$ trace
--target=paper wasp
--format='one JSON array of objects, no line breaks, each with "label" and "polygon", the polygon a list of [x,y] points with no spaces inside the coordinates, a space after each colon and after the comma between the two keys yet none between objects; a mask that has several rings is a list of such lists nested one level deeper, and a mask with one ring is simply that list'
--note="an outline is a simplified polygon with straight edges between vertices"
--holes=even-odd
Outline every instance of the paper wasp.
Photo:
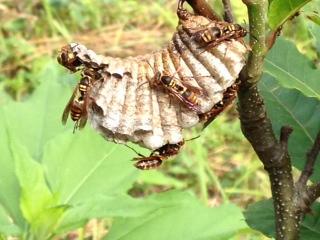
[{"label": "paper wasp", "polygon": [[100,74],[95,71],[94,69],[90,68],[85,68],[81,74],[83,76],[74,91],[67,105],[64,110],[62,117],[62,122],[64,126],[67,121],[69,114],[72,120],[76,122],[74,128],[74,133],[76,129],[82,129],[86,124],[88,116],[88,112],[90,100],[94,101],[90,96],[90,92],[93,85],[99,80]]},{"label": "paper wasp", "polygon": [[57,59],[58,63],[70,70],[73,73],[79,70],[78,68],[83,64],[77,58],[73,52],[71,46],[69,45],[67,45],[63,47],[62,46],[60,54],[57,57]]},{"label": "paper wasp", "polygon": [[247,30],[240,25],[236,23],[235,23],[224,26],[223,25],[220,27],[216,26],[208,27],[195,33],[194,38],[195,42],[197,42],[200,46],[201,47],[210,48],[215,46],[219,44],[224,41],[228,41],[232,39],[236,39],[245,37],[248,33]]},{"label": "paper wasp", "polygon": [[[152,83],[153,84],[157,86],[162,85],[166,90],[170,96],[181,101],[186,107],[195,112],[199,114],[203,112],[202,111],[199,107],[199,100],[196,94],[197,94],[201,96],[208,96],[207,93],[200,88],[192,85],[185,82],[182,83],[179,79],[174,77],[174,75],[180,70],[177,70],[173,75],[169,75],[163,72],[163,74],[159,71],[156,72],[151,81]],[[151,67],[152,69],[152,67],[148,61],[148,63]]]},{"label": "paper wasp", "polygon": [[233,102],[237,95],[237,91],[238,89],[239,83],[236,83],[232,85],[224,92],[223,99],[219,102],[214,105],[211,110],[205,113],[201,114],[199,114],[200,121],[206,121],[203,126],[203,129],[205,129],[225,108]]},{"label": "paper wasp", "polygon": [[154,169],[158,167],[162,164],[162,161],[167,159],[171,157],[173,157],[179,153],[181,147],[184,145],[185,141],[183,140],[175,144],[172,144],[168,143],[157,149],[151,152],[150,156],[148,157],[145,156],[137,152],[137,151],[130,147],[126,145],[128,147],[134,151],[134,152],[140,156],[141,157],[135,158],[132,160],[134,161],[138,161],[133,165],[137,168],[141,170],[149,170]]},{"label": "paper wasp", "polygon": [[163,160],[161,156],[153,156],[151,157],[142,157],[138,162],[134,164],[135,167],[141,170],[150,170],[154,169],[158,167],[162,164],[162,160]]},{"label": "paper wasp", "polygon": [[83,112],[84,106],[84,100],[82,96],[81,95],[78,99],[74,99],[70,105],[70,116],[73,121],[75,121],[75,123],[73,133],[74,133],[77,128],[82,129],[85,125],[87,120],[87,116],[84,115],[87,114]]}]

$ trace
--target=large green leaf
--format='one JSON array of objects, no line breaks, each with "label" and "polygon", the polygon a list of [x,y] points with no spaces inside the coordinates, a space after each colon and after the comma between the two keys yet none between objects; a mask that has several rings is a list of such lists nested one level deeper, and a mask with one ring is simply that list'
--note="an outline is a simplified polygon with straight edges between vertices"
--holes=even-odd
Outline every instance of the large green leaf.
[{"label": "large green leaf", "polygon": [[[59,227],[67,224],[75,226],[82,226],[92,217],[112,216],[113,211],[103,211],[103,209],[111,209],[118,202],[122,204],[119,208],[133,203],[121,201],[116,196],[120,194],[125,195],[140,172],[138,169],[134,168],[129,160],[135,156],[134,152],[122,145],[118,145],[106,141],[91,129],[89,123],[83,131],[72,132],[74,122],[70,121],[65,127],[61,123],[61,117],[63,109],[71,96],[72,90],[68,85],[68,79],[61,79],[50,62],[43,72],[40,85],[32,96],[26,102],[18,102],[8,101],[0,111],[0,132],[3,140],[0,153],[0,203],[4,208],[0,221],[6,223],[6,219],[11,219],[21,230],[29,230],[25,234],[43,239]],[[72,219],[72,210],[81,210],[86,211],[82,219],[76,218]],[[112,206],[104,206],[108,201],[96,201],[106,195],[119,201],[109,201]],[[6,229],[13,228],[17,232],[15,225],[4,225],[3,230],[7,233]],[[16,115],[23,111],[23,123]],[[64,215],[65,210],[69,215]],[[61,225],[56,225],[58,220]],[[8,136],[8,131],[10,135],[10,142]],[[50,76],[49,81],[46,76]],[[75,80],[73,76],[70,80]]]},{"label": "large green leaf", "polygon": [[[177,179],[167,175],[160,171],[155,171],[143,171],[138,179],[144,183],[146,183],[152,185],[159,185],[170,186],[176,189],[182,189],[187,187],[187,183],[186,182],[177,180]],[[175,158],[174,161],[178,160],[179,159]]]},{"label": "large green leaf", "polygon": [[[269,117],[271,118],[274,130],[276,134],[279,134],[281,126],[288,125],[293,126],[294,130],[289,140],[289,152],[292,159],[293,165],[301,169],[303,168],[306,157],[306,152],[311,148],[315,138],[320,128],[320,102],[315,98],[309,98],[305,96],[297,90],[289,89],[279,86],[276,80],[271,76],[267,74],[264,74],[263,78],[259,85],[262,94],[265,102]],[[314,181],[320,181],[320,163],[318,160],[315,165],[314,172],[311,178]]]},{"label": "large green leaf", "polygon": [[303,220],[301,226],[301,231],[300,233],[301,239],[306,239],[306,240],[310,239],[311,240],[316,239],[320,239],[320,230],[319,232],[320,226],[320,220],[319,216],[320,208],[320,203],[318,202],[314,202],[311,209],[313,214],[308,214],[303,217]]},{"label": "large green leaf", "polygon": [[265,235],[270,238],[275,236],[275,227],[274,211],[272,199],[268,199],[270,200],[264,200],[260,201],[257,203],[249,205],[248,209],[244,212],[244,215],[246,219],[246,221],[250,227],[261,232]]},{"label": "large green leaf", "polygon": [[285,23],[285,22],[293,16],[294,16],[296,12],[306,4],[312,0],[273,0],[270,4],[269,8],[268,17],[270,27],[274,30]]},{"label": "large green leaf", "polygon": [[18,178],[21,189],[21,202],[20,206],[22,210],[24,216],[28,222],[34,221],[44,209],[51,205],[53,197],[51,193],[46,184],[43,172],[42,166],[31,158],[26,148],[16,143],[14,139],[10,139],[10,146],[12,154],[14,160],[15,170],[16,175]]},{"label": "large green leaf", "polygon": [[123,193],[129,189],[138,175],[139,170],[133,167],[130,161],[136,154],[128,148],[124,146],[105,141],[104,139],[90,129],[86,128],[80,132],[73,134],[69,132],[61,134],[51,141],[45,149],[43,163],[47,169],[46,174],[50,185],[53,192],[59,192],[60,194],[62,203],[67,204],[75,204],[84,202],[98,195],[108,194],[109,195]]},{"label": "large green leaf", "polygon": [[[316,55],[320,56],[320,26],[318,26],[314,24],[309,28],[309,30],[311,34],[314,38],[315,42],[315,46],[318,54]],[[320,1],[319,4],[320,6]]]},{"label": "large green leaf", "polygon": [[229,204],[214,208],[209,208],[203,205],[198,200],[187,193],[176,191],[170,191],[151,196],[144,200],[147,204],[150,201],[158,201],[166,206],[162,207],[142,217],[130,218],[119,218],[115,220],[110,230],[105,239],[110,239],[115,240],[119,239],[123,240],[127,239],[133,240],[148,239],[157,240],[176,239],[193,240],[218,239],[216,240],[228,239],[239,230],[246,228],[241,209],[233,205]]},{"label": "large green leaf", "polygon": [[317,97],[320,101],[320,83],[319,79],[320,73],[320,69],[316,69],[311,61],[305,56],[299,52],[294,44],[290,41],[279,38],[275,45],[269,53],[265,61],[264,66],[264,72],[269,74],[276,78],[279,84],[287,88],[295,89],[300,91],[304,94],[309,97]]},{"label": "large green leaf", "polygon": [[98,196],[94,197],[87,201],[76,205],[69,209],[69,211],[65,214],[57,231],[60,232],[65,232],[74,229],[78,227],[83,226],[83,222],[85,222],[89,219],[95,218],[114,217],[139,217],[144,216],[149,213],[161,208],[170,206],[172,204],[170,201],[166,202],[160,202],[155,200],[135,199],[127,195],[123,195],[103,196]]},{"label": "large green leaf", "polygon": [[5,119],[5,110],[2,105],[0,108],[0,137],[1,135],[0,153],[0,203],[4,208],[6,210],[7,218],[11,218],[14,223],[22,229],[25,227],[25,222],[21,211],[19,207],[20,201],[20,188],[19,183],[15,175],[14,165],[10,149],[8,134],[7,129],[9,120]]},{"label": "large green leaf", "polygon": [[63,206],[57,206],[59,199],[55,198],[54,197],[47,186],[43,168],[40,164],[32,159],[27,149],[23,146],[17,143],[9,132],[9,139],[10,149],[14,160],[15,172],[20,184],[21,190],[20,208],[21,208],[23,215],[28,223],[31,227],[31,231],[30,235],[37,239],[46,239],[53,232],[58,220],[67,207]]},{"label": "large green leaf", "polygon": [[[2,205],[0,205],[0,233],[3,233],[8,236],[18,236],[21,234],[21,230],[18,226],[13,223],[7,214],[7,213]],[[1,240],[1,235],[0,238]]]},{"label": "large green leaf", "polygon": [[23,102],[12,102],[5,106],[5,118],[9,121],[11,130],[15,138],[19,140],[19,142],[27,148],[30,153],[32,158],[38,161],[42,157],[44,146],[59,133],[69,130],[61,124],[61,117],[63,110],[71,96],[70,81],[73,81],[75,86],[77,81],[76,76],[67,74],[60,76],[57,68],[56,63],[51,62],[45,66],[37,77],[41,84],[27,101]]},{"label": "large green leaf", "polygon": [[[3,105],[0,109],[0,133],[2,141],[0,147],[0,174],[1,178],[0,183],[0,202],[6,210],[11,220],[22,229],[26,228],[26,222],[19,207],[20,205],[20,185],[15,174],[15,168],[12,154],[22,148],[26,149],[19,155],[23,155],[21,161],[25,158],[33,159],[40,162],[44,147],[50,139],[54,138],[59,132],[64,132],[69,130],[61,125],[61,116],[63,109],[69,98],[72,90],[67,84],[67,80],[75,80],[75,76],[70,79],[70,75],[66,74],[67,78],[59,78],[55,67],[56,63],[50,62],[39,74],[36,78],[41,83],[32,96],[26,102],[15,102],[11,100],[1,91],[1,104]],[[11,138],[16,142],[15,146],[10,145],[7,133],[10,129]],[[19,161],[21,156],[18,156]]]},{"label": "large green leaf", "polygon": [[[264,200],[249,206],[248,210],[244,212],[244,214],[246,221],[250,227],[261,232],[265,235],[269,237],[275,237],[275,230],[274,210],[273,206],[272,199]],[[315,213],[315,216],[308,214],[304,216],[301,225],[300,238],[304,240],[308,240],[319,239],[320,237],[319,226],[320,228],[320,218],[317,216],[320,211],[320,203],[316,202],[312,205],[312,212]]]}]

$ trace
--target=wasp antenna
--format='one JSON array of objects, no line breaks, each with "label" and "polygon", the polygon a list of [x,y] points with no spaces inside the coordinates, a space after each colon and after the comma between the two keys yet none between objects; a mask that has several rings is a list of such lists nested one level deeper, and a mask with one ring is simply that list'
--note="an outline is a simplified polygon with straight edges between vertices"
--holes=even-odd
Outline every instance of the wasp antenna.
[{"label": "wasp antenna", "polygon": [[143,85],[147,83],[149,83],[149,81],[146,81],[142,83],[137,87],[137,90]]},{"label": "wasp antenna", "polygon": [[147,157],[139,153],[134,149],[126,144],[124,144],[124,145],[135,152],[138,156],[143,157]]},{"label": "wasp antenna", "polygon": [[201,135],[199,135],[190,139],[184,141],[191,141],[199,138]]}]

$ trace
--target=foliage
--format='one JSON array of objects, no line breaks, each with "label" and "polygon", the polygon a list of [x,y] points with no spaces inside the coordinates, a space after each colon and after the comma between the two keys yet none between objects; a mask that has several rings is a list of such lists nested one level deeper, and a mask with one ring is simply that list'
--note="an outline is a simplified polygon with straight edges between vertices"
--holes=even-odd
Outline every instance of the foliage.
[{"label": "foliage", "polygon": [[[234,239],[243,239],[243,235],[248,235],[250,239],[255,239],[255,234],[245,223],[240,207],[246,208],[247,204],[268,197],[267,177],[262,173],[260,164],[240,132],[239,122],[234,120],[232,109],[227,116],[221,116],[201,133],[201,138],[186,143],[186,149],[173,161],[166,162],[160,171],[140,172],[134,168],[129,160],[136,154],[124,146],[107,142],[87,127],[83,130],[72,134],[73,122],[69,121],[66,127],[61,125],[61,114],[79,78],[63,71],[53,59],[52,50],[57,51],[66,42],[56,43],[58,36],[71,41],[76,34],[85,35],[93,29],[103,32],[106,25],[116,25],[118,32],[107,35],[103,41],[114,36],[128,40],[127,30],[157,25],[156,32],[163,36],[164,29],[170,29],[170,35],[176,25],[175,9],[176,1],[123,1],[101,1],[97,3],[90,1],[50,1],[44,0],[33,4],[22,3],[15,9],[23,9],[27,14],[12,11],[12,15],[6,14],[9,19],[1,20],[0,45],[0,88],[21,102],[13,101],[4,91],[0,91],[0,133],[2,141],[0,148],[0,232],[3,236],[17,236],[21,239],[48,239],[85,226],[91,218],[108,218],[108,233],[105,239],[168,239],[168,234],[173,239],[229,239],[238,232]],[[269,28],[276,29],[285,22],[284,28],[297,21],[305,23],[304,28],[291,27],[298,33],[305,31],[302,38],[286,40],[280,37],[268,55],[264,65],[264,75],[259,85],[276,133],[284,125],[290,125],[294,127],[289,149],[295,167],[302,169],[306,152],[310,148],[319,129],[319,93],[317,61],[310,59],[319,56],[320,31],[318,26],[303,16],[290,20],[294,12],[309,1],[282,1],[272,0],[269,9]],[[270,200],[251,205],[245,215],[248,226],[269,236],[274,236],[274,215]],[[307,215],[303,221],[301,233],[302,239],[314,239],[319,236],[315,230],[319,223],[317,216]],[[319,163],[316,163],[312,181],[319,181]],[[200,129],[195,129],[187,133],[186,139],[199,135]],[[99,43],[96,31],[85,41]],[[54,47],[48,51],[48,35]],[[319,205],[315,204],[312,211],[317,214]],[[108,46],[120,42],[112,39],[112,43],[103,44]],[[29,28],[29,21],[34,21],[34,28]],[[221,207],[208,208],[208,203]],[[312,20],[317,23],[317,14]],[[236,11],[243,9],[243,4]],[[305,48],[306,43],[312,47]],[[145,154],[142,149],[136,150]],[[236,202],[237,206],[228,202]]]},{"label": "foliage", "polygon": [[[128,160],[133,158],[135,154],[129,148],[105,141],[95,133],[87,128],[72,135],[72,123],[64,127],[60,124],[62,108],[70,95],[72,90],[67,87],[67,82],[76,82],[72,75],[60,75],[55,63],[50,62],[40,74],[41,84],[29,99],[24,102],[15,102],[6,97],[7,101],[1,112],[0,129],[4,142],[1,146],[1,179],[0,186],[2,190],[0,194],[1,211],[0,220],[1,224],[0,231],[6,235],[19,236],[19,239],[50,239],[56,235],[84,226],[91,218],[120,217],[115,222],[111,232],[112,239],[117,239],[124,235],[123,226],[126,225],[128,239],[135,239],[136,234],[141,237],[141,232],[150,237],[152,233],[152,223],[161,226],[161,221],[164,229],[170,227],[181,217],[186,220],[174,234],[177,238],[199,236],[203,239],[209,239],[216,238],[227,239],[238,230],[246,227],[240,208],[233,205],[226,205],[216,209],[209,209],[188,193],[184,193],[180,191],[171,191],[144,199],[135,199],[129,196],[127,192],[139,175],[139,170],[133,168]],[[210,221],[219,221],[220,226],[218,230],[211,228],[207,231],[203,230]],[[169,181],[160,178],[160,184],[184,185],[178,181]],[[14,120],[21,109],[27,109],[23,116],[23,122]],[[189,227],[190,218],[194,221],[194,228]],[[151,225],[150,232],[146,231],[148,225]],[[49,82],[44,76],[51,76]],[[157,239],[162,239],[163,235],[159,234]],[[224,215],[225,221],[219,220]],[[196,213],[198,218],[193,218]]]},{"label": "foliage", "polygon": [[281,26],[287,21],[295,15],[297,11],[298,11],[306,4],[312,0],[296,0],[286,1],[278,0],[274,0],[270,3],[268,15],[269,25],[271,29],[276,29],[280,26]]},{"label": "foliage", "polygon": [[[279,39],[265,61],[264,75],[260,84],[260,89],[266,103],[269,115],[271,119],[276,133],[279,133],[281,126],[288,125],[292,126],[294,130],[290,139],[289,150],[294,166],[301,170],[303,168],[307,150],[311,148],[319,128],[318,120],[320,117],[319,101],[318,94],[313,94],[309,91],[317,91],[319,83],[317,78],[319,70],[314,68],[312,61],[308,60],[304,55],[298,52],[291,42]],[[319,181],[319,169],[320,163],[316,162],[314,175],[311,178],[314,182]],[[281,61],[278,57],[281,56]]]},{"label": "foliage", "polygon": [[[258,229],[266,235],[266,236],[271,237],[275,236],[274,221],[274,213],[273,204],[270,198],[269,200],[264,200],[257,203],[249,207],[247,211],[244,214],[246,218],[249,225],[255,229]],[[305,216],[301,224],[301,239],[318,239],[320,235],[318,229],[320,223],[318,219],[314,214],[318,213],[320,205],[319,202],[315,202],[312,208],[312,213]]]},{"label": "foliage", "polygon": [[[275,132],[280,134],[280,127],[287,125],[292,126],[294,130],[290,138],[288,145],[293,166],[302,170],[305,164],[307,151],[311,148],[319,131],[319,94],[317,93],[319,86],[318,81],[319,71],[316,67],[317,61],[307,58],[308,51],[306,55],[299,52],[292,42],[278,37],[275,44],[267,56],[264,65],[262,80],[259,84],[259,87]],[[276,235],[274,228],[275,217],[271,201],[262,201],[251,206],[245,215],[249,226],[262,232],[267,236],[272,237]],[[292,20],[293,13],[308,1],[278,1],[274,0],[270,5],[269,12],[269,22],[271,30],[283,25],[288,20]],[[319,237],[317,231],[311,230],[313,226],[318,224],[318,217],[311,220],[312,216],[307,216],[302,223],[301,234],[301,239],[313,239]],[[310,31],[308,28],[308,39],[303,40],[309,43],[311,49],[315,49],[315,45],[311,44],[319,41],[318,34],[320,29],[311,22],[307,22],[310,26]],[[310,179],[314,182],[319,182],[319,161],[314,164],[314,172]],[[315,203],[312,207],[317,208],[319,205]],[[258,215],[260,220],[256,221]]]}]

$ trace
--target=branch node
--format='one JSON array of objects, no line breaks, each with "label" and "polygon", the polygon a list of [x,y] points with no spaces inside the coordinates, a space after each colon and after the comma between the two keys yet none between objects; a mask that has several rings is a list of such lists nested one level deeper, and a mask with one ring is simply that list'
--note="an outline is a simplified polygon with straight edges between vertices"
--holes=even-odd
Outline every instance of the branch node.
[{"label": "branch node", "polygon": [[289,138],[291,134],[293,131],[293,127],[291,126],[282,126],[280,132],[280,143],[284,149],[285,150],[287,151],[288,143]]}]

